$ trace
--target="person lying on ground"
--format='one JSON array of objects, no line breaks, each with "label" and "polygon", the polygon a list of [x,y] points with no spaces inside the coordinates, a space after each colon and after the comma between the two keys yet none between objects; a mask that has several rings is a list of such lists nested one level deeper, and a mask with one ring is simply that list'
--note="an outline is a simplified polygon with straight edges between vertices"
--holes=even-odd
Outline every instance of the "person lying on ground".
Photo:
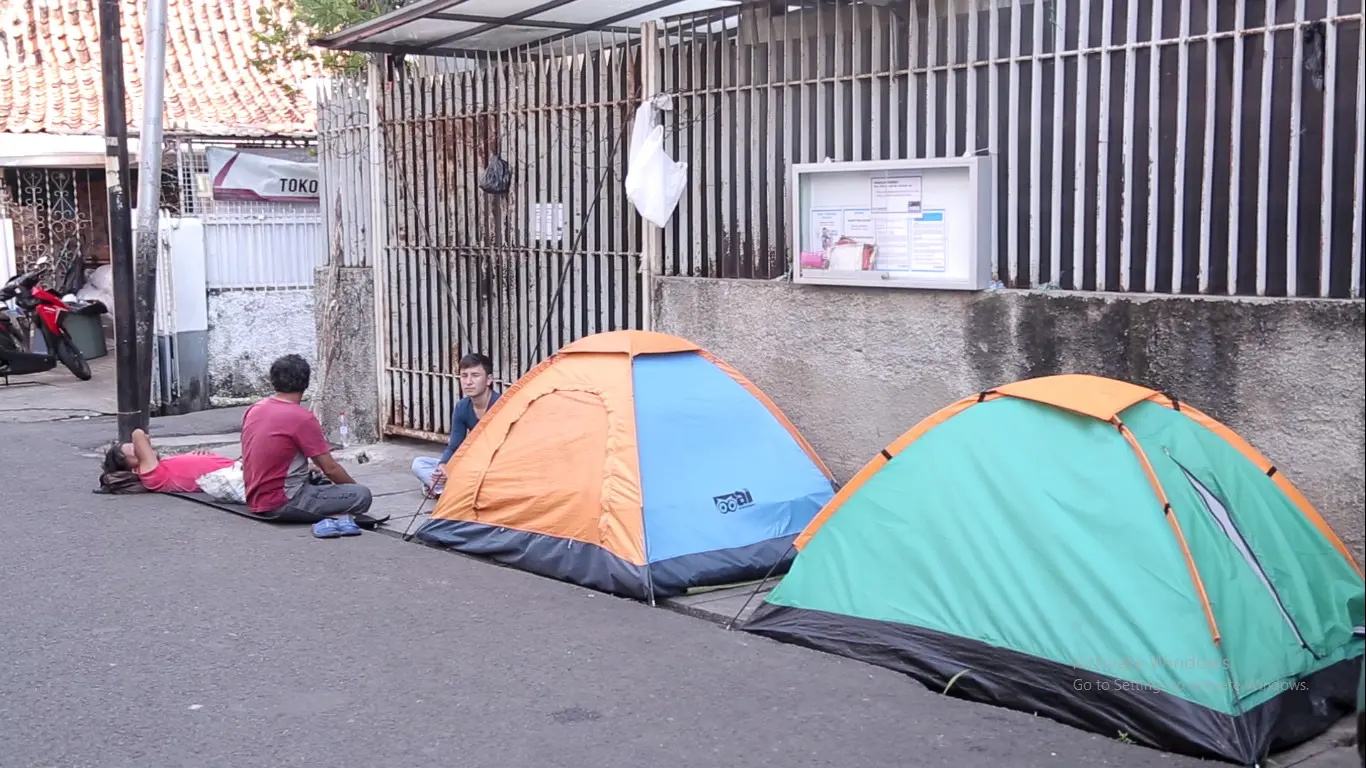
[{"label": "person lying on ground", "polygon": [[124,493],[143,491],[169,493],[193,493],[201,491],[197,481],[203,475],[232,466],[235,462],[228,457],[204,451],[196,451],[163,457],[154,448],[150,438],[144,430],[138,429],[131,434],[131,442],[112,444],[105,453],[100,480],[101,488],[109,492]]},{"label": "person lying on ground", "polygon": [[450,461],[465,438],[499,398],[501,394],[492,387],[492,362],[486,355],[471,352],[459,360],[460,387],[463,396],[455,406],[452,417],[452,430],[448,444],[440,458],[418,457],[412,461],[411,471],[422,483],[425,491],[439,496],[444,488],[445,476],[445,465]]},{"label": "person lying on ground", "polygon": [[[372,491],[356,482],[332,455],[317,418],[299,402],[310,383],[311,368],[300,355],[288,354],[274,361],[269,372],[274,394],[250,406],[244,416],[241,438],[244,480],[249,510],[257,514],[274,514],[279,518],[313,523],[314,534],[323,538],[360,534],[353,517],[366,513],[372,504]],[[310,460],[332,484],[310,483]]]}]

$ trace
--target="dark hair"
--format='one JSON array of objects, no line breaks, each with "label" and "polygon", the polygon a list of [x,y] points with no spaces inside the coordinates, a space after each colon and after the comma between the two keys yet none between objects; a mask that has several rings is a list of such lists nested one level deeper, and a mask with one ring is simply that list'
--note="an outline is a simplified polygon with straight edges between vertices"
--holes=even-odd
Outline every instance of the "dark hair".
[{"label": "dark hair", "polygon": [[485,355],[478,353],[470,353],[461,357],[458,364],[458,370],[463,370],[476,367],[482,367],[487,374],[491,375],[493,368],[491,359]]},{"label": "dark hair", "polygon": [[115,442],[106,450],[102,466],[102,471],[99,481],[101,491],[113,494],[121,494],[147,492],[138,473],[130,470],[120,442]]},{"label": "dark hair", "polygon": [[108,473],[126,471],[130,470],[127,458],[122,449],[122,443],[116,441],[106,450],[102,466],[102,471]]},{"label": "dark hair", "polygon": [[269,374],[271,385],[277,393],[303,393],[310,385],[311,369],[307,361],[297,354],[288,354],[277,359],[272,363]]}]

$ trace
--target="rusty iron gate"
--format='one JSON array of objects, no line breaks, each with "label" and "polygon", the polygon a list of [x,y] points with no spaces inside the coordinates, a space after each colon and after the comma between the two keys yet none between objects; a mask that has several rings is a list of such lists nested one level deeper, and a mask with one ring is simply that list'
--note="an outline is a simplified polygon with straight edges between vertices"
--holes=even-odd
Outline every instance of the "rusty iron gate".
[{"label": "rusty iron gate", "polygon": [[1362,0],[900,0],[880,4],[800,1],[747,6],[671,19],[661,64],[661,91],[677,95],[668,135],[670,155],[689,164],[691,179],[663,242],[663,273],[682,276],[780,278],[789,270],[786,171],[794,163],[952,157],[990,152],[995,176],[996,277],[1009,287],[1168,293],[1360,298],[1363,293],[1363,157],[1366,153],[1366,45]]},{"label": "rusty iron gate", "polygon": [[[449,434],[452,409],[459,398],[457,362],[464,353],[481,352],[492,358],[495,378],[504,388],[567,343],[596,332],[642,327],[641,226],[626,200],[624,185],[631,122],[640,96],[640,46],[626,37],[603,33],[592,46],[577,41],[493,55],[455,72],[431,73],[412,66],[389,71],[377,100],[383,162],[383,238],[376,290],[382,297],[379,320],[384,432],[438,440]],[[481,190],[479,179],[495,154],[511,168],[511,184],[504,194]]]}]

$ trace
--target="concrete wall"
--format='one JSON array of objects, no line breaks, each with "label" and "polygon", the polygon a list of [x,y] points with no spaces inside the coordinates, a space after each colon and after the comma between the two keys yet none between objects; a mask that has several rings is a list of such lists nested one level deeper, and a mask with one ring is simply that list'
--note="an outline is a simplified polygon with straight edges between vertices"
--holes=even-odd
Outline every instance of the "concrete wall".
[{"label": "concrete wall", "polygon": [[330,440],[339,441],[337,430],[338,413],[346,414],[352,442],[373,442],[379,440],[376,358],[377,345],[374,321],[373,273],[370,267],[320,267],[315,272],[315,284],[318,298],[315,316],[318,360],[311,394],[313,405]]},{"label": "concrete wall", "polygon": [[300,354],[316,368],[316,343],[313,289],[284,289],[280,290],[227,290],[211,292],[208,298],[208,374],[211,399],[218,406],[253,400],[271,394],[268,376],[269,366],[279,356],[290,353]]},{"label": "concrete wall", "polygon": [[656,329],[690,338],[727,360],[767,392],[799,427],[843,483],[879,450],[927,415],[963,396],[1018,379],[1065,372],[1090,373],[1128,380],[1168,392],[1224,422],[1268,456],[1310,498],[1361,560],[1363,553],[1363,442],[1366,431],[1366,326],[1362,302],[1134,297],[1053,292],[1000,291],[972,294],[810,287],[783,282],[663,278],[655,290]]}]

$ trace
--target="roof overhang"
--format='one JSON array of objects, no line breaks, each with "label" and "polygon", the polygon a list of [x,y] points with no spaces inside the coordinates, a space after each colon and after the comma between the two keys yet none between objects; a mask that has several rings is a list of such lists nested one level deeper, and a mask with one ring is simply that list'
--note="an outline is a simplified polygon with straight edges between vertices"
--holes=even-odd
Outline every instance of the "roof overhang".
[{"label": "roof overhang", "polygon": [[[104,168],[106,161],[105,138],[98,135],[69,135],[38,133],[0,133],[0,167],[93,168]],[[137,162],[139,144],[137,139],[129,138],[128,143],[130,162]]]},{"label": "roof overhang", "polygon": [[623,36],[638,36],[643,23],[672,16],[741,7],[741,0],[648,0],[644,2],[628,0],[419,0],[414,3],[310,41],[312,45],[332,50],[423,56],[484,57],[500,52],[551,45],[557,48],[597,43],[607,33],[618,40]]}]

